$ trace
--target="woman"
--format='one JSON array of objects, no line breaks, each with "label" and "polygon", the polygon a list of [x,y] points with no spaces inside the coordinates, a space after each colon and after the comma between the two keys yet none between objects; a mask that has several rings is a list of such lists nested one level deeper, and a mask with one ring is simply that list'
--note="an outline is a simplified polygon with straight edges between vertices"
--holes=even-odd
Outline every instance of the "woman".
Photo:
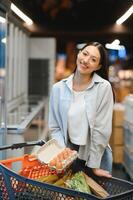
[{"label": "woman", "polygon": [[106,52],[104,48],[100,43],[96,42],[91,42],[84,46],[79,52],[77,56],[76,64],[76,68],[73,74],[67,78],[59,82],[54,84],[52,90],[50,99],[49,118],[49,123],[50,137],[56,139],[61,146],[67,146],[76,150],[78,150],[79,158],[85,161],[85,165],[92,170],[95,175],[100,176],[111,177],[112,161],[112,153],[108,145],[111,133],[112,125],[113,101],[113,94],[111,86],[108,80]]}]

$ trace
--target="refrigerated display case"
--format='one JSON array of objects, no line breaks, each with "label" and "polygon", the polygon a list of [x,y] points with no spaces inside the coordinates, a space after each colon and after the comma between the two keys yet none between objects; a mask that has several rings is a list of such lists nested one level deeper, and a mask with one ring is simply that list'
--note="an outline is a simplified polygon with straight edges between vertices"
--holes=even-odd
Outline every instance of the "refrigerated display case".
[{"label": "refrigerated display case", "polygon": [[[8,0],[0,0],[0,17],[2,14],[4,21],[0,22],[0,71],[1,69],[0,78],[0,141],[0,145],[9,144],[16,142],[23,142],[27,137],[27,135],[24,139],[24,135],[29,134],[28,130],[31,128],[31,124],[36,120],[37,133],[36,131],[37,139],[41,137],[47,137],[48,129],[47,125],[48,117],[48,98],[50,90],[54,81],[55,54],[56,50],[56,42],[54,38],[30,38],[30,33],[23,24],[23,21],[16,17],[10,7],[12,3]],[[36,81],[33,72],[35,68],[39,74]],[[6,151],[6,157],[4,158],[15,156]],[[42,131],[39,124],[44,124],[45,124]],[[5,153],[0,154],[0,159],[4,159],[3,154]],[[21,150],[20,154],[16,156],[21,156],[24,152]],[[31,89],[29,93],[28,91],[29,87]],[[38,87],[35,86],[39,83]],[[39,122],[37,125],[37,119]],[[31,85],[29,84],[31,80]]]},{"label": "refrigerated display case", "polygon": [[[8,13],[10,4],[9,2],[1,1],[0,2],[0,145],[5,144],[6,140],[6,131],[7,133],[6,124],[6,77],[7,59],[7,27]],[[5,154],[4,153],[0,153],[0,157],[2,160],[5,156]]]},{"label": "refrigerated display case", "polygon": [[[17,19],[13,14],[10,8],[11,3],[7,0],[7,1],[0,0],[0,146],[14,142],[24,142],[24,139],[23,135],[29,127],[34,119],[40,116],[40,112],[44,112],[45,106],[45,99],[43,98],[40,100],[33,103],[33,98],[31,102],[28,98],[28,70],[29,48],[29,33],[22,27],[22,22]],[[8,152],[0,152],[0,159],[4,159],[12,155]],[[24,152],[21,149],[21,152],[17,151],[18,155],[19,156],[23,155]],[[44,121],[44,113],[41,115]]]}]

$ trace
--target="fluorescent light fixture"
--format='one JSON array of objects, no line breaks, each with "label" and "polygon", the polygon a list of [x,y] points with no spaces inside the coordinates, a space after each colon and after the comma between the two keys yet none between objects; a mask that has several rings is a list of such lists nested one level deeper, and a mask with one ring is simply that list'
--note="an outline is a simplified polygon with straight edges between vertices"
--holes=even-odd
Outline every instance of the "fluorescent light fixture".
[{"label": "fluorescent light fixture", "polygon": [[122,45],[120,45],[120,40],[117,39],[115,40],[111,43],[108,43],[104,46],[108,49],[112,49],[117,50],[124,49],[126,48]]},{"label": "fluorescent light fixture", "polygon": [[77,49],[81,49],[87,44],[85,43],[79,43],[81,44],[77,44],[76,48],[77,46]]},{"label": "fluorescent light fixture", "polygon": [[110,44],[108,43],[104,46],[108,49],[119,50],[124,49],[126,48],[122,45],[112,44],[113,43]]},{"label": "fluorescent light fixture", "polygon": [[120,45],[112,44],[107,43],[105,46],[107,49],[111,49],[118,50],[120,49]]},{"label": "fluorescent light fixture", "polygon": [[1,38],[1,42],[3,43],[6,43],[6,38],[5,36],[2,40]]},{"label": "fluorescent light fixture", "polygon": [[124,15],[119,18],[116,22],[116,24],[120,25],[121,24],[128,18],[130,17],[130,16],[133,12],[133,4],[125,13]]},{"label": "fluorescent light fixture", "polygon": [[5,23],[6,21],[6,19],[5,18],[0,16],[0,23]]},{"label": "fluorescent light fixture", "polygon": [[120,44],[120,40],[116,39],[115,39],[111,44],[119,45]]},{"label": "fluorescent light fixture", "polygon": [[33,23],[33,21],[28,17],[19,9],[12,3],[11,4],[11,10],[16,14],[24,21],[29,25],[32,25]]}]

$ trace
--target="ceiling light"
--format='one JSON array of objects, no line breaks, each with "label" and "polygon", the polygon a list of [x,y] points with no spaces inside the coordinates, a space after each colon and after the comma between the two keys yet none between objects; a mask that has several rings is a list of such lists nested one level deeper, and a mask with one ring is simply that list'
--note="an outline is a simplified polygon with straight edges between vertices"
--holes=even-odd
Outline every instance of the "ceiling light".
[{"label": "ceiling light", "polygon": [[81,49],[87,44],[85,43],[79,43],[81,44],[77,44],[76,48],[77,46],[77,49]]},{"label": "ceiling light", "polygon": [[5,18],[0,16],[0,23],[5,23],[6,21],[6,19]]},{"label": "ceiling light", "polygon": [[120,44],[120,40],[116,39],[110,44],[114,44],[119,45]]},{"label": "ceiling light", "polygon": [[1,42],[4,43],[6,43],[6,37],[4,38],[2,38]]},{"label": "ceiling light", "polygon": [[108,43],[104,46],[108,49],[118,50],[122,50],[126,48],[122,45],[113,44],[111,43],[112,44]]},{"label": "ceiling light", "polygon": [[125,49],[126,48],[122,45],[120,45],[120,40],[117,39],[115,40],[111,43],[108,43],[104,46],[108,49],[112,49],[117,50]]},{"label": "ceiling light", "polygon": [[120,49],[120,45],[112,44],[107,43],[105,46],[107,49],[111,49],[118,50]]},{"label": "ceiling light", "polygon": [[28,17],[19,9],[12,3],[11,4],[11,10],[16,14],[29,25],[32,25],[33,23],[33,21]]},{"label": "ceiling light", "polygon": [[130,17],[130,16],[133,12],[133,4],[125,13],[124,15],[119,18],[116,22],[116,24],[120,25],[121,24],[128,18]]}]

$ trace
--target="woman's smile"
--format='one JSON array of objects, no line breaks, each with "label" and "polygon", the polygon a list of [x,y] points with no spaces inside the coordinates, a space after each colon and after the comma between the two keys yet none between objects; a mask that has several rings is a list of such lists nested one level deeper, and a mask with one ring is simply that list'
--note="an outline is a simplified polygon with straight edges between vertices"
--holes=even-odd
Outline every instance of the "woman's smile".
[{"label": "woman's smile", "polygon": [[81,64],[80,66],[84,69],[87,69],[88,67],[88,66],[82,63]]},{"label": "woman's smile", "polygon": [[83,61],[80,61],[80,67],[84,69],[88,69],[89,67],[89,65]]},{"label": "woman's smile", "polygon": [[78,70],[81,74],[86,74],[90,73],[90,67],[89,66],[82,63],[79,63]]}]

